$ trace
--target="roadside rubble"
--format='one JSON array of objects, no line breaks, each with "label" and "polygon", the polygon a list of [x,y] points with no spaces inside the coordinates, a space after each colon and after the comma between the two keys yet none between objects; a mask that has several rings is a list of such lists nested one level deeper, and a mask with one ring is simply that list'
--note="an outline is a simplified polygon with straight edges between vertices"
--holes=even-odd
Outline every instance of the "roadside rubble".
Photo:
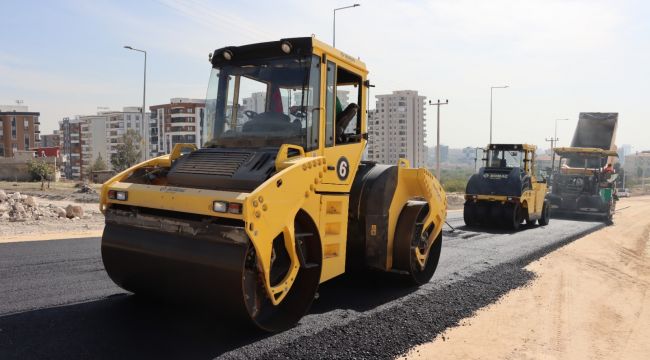
[{"label": "roadside rubble", "polygon": [[46,205],[42,204],[39,205],[33,196],[22,194],[19,192],[7,193],[3,190],[0,190],[0,221],[19,222],[49,219],[73,220],[87,219],[93,216],[89,213],[85,213],[82,206],[71,204],[64,208],[51,203]]}]

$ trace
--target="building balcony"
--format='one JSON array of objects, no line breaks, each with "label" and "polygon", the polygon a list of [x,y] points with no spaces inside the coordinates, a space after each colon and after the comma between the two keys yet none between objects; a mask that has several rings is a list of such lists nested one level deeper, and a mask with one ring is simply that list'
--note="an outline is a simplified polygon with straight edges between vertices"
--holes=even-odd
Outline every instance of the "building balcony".
[{"label": "building balcony", "polygon": [[182,112],[178,112],[176,113],[171,113],[171,117],[172,119],[180,117],[193,117],[196,115],[192,113]]}]

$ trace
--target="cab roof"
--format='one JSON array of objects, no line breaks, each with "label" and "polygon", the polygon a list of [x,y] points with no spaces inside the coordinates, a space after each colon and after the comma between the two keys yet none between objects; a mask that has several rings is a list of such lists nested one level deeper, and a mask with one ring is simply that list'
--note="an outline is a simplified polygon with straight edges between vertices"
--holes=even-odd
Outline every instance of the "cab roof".
[{"label": "cab roof", "polygon": [[[313,37],[299,37],[295,38],[286,38],[275,41],[249,44],[238,46],[229,46],[217,49],[213,53],[210,60],[214,68],[228,64],[240,65],[255,60],[269,58],[276,58],[288,56],[306,56],[314,53],[314,49],[318,49],[327,56],[331,56],[363,72],[367,72],[365,63],[360,60]],[[285,53],[282,49],[282,45],[286,43],[290,44],[291,52]],[[230,53],[230,61],[223,56],[226,51]]]},{"label": "cab roof", "polygon": [[560,147],[554,149],[555,153],[561,156],[569,156],[573,155],[588,156],[609,156],[618,157],[618,153],[613,150],[605,150],[598,148],[569,147]]},{"label": "cab roof", "polygon": [[523,150],[528,151],[536,151],[536,147],[535,145],[525,144],[489,144],[487,149],[494,150],[519,151]]}]

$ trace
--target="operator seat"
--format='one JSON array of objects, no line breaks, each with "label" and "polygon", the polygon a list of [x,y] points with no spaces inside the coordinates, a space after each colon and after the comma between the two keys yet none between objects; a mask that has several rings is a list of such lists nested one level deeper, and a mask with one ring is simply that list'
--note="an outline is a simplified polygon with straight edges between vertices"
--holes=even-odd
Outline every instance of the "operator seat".
[{"label": "operator seat", "polygon": [[348,126],[351,120],[357,115],[359,108],[357,104],[351,102],[344,110],[337,114],[336,121],[336,138],[338,143],[347,142],[343,135],[345,130]]}]

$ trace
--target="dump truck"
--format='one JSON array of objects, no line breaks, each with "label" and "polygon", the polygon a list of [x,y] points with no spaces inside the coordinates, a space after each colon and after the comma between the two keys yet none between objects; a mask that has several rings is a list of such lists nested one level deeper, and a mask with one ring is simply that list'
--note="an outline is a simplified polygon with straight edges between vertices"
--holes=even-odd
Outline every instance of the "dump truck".
[{"label": "dump truck", "polygon": [[[549,197],[554,214],[558,216],[587,215],[601,219],[606,222],[611,222],[615,207],[616,198],[614,181],[617,177],[605,172],[606,164],[613,164],[617,159],[615,140],[618,122],[618,113],[583,112],[579,114],[579,119],[571,142],[571,146],[555,148],[553,156],[553,171],[551,183],[551,193]],[[555,155],[560,155],[560,160],[558,166],[556,166]]]},{"label": "dump truck", "polygon": [[[295,325],[310,307],[320,284],[358,268],[392,273],[415,285],[427,283],[438,266],[447,206],[445,194],[438,180],[426,169],[410,167],[409,160],[401,159],[394,166],[361,161],[367,138],[368,70],[363,62],[310,36],[216,49],[210,56],[211,70],[200,144],[175,144],[170,154],[144,161],[116,175],[102,186],[100,208],[107,218],[100,249],[106,272],[117,285],[136,294],[202,302],[266,331],[280,331]],[[183,114],[172,115],[172,121],[183,121]]]},{"label": "dump truck", "polygon": [[553,149],[559,157],[560,165],[553,174],[552,180],[551,193],[548,198],[554,215],[562,216],[585,215],[598,218],[605,222],[611,222],[615,209],[617,197],[615,183],[618,175],[610,172],[607,168],[607,163],[611,164],[610,159],[618,156],[616,151],[597,148],[571,147],[562,147]]},{"label": "dump truck", "polygon": [[467,226],[497,226],[518,230],[524,221],[530,225],[537,222],[541,225],[548,225],[550,217],[550,209],[546,198],[547,188],[546,179],[537,179],[535,172],[535,156],[536,146],[527,144],[488,144],[487,149],[485,163],[478,172],[470,177],[466,186],[466,192],[463,213],[464,221]]}]

